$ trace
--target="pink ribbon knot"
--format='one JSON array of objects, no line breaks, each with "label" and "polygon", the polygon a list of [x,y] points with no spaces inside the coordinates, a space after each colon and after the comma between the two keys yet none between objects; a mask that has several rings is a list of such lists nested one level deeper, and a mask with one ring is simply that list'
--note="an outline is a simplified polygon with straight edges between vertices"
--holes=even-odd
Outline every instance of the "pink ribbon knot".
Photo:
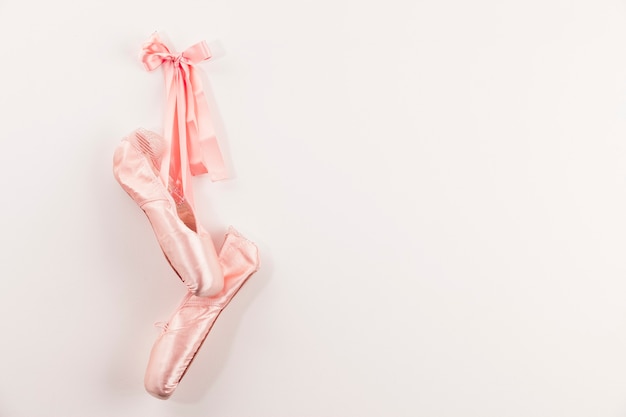
[{"label": "pink ribbon knot", "polygon": [[197,43],[178,54],[172,53],[161,40],[156,32],[150,38],[142,47],[139,58],[147,71],[152,71],[162,65],[164,73],[167,99],[165,113],[164,136],[170,145],[170,151],[163,156],[160,172],[163,182],[168,185],[173,195],[184,196],[193,207],[193,194],[191,184],[191,176],[209,173],[211,180],[216,181],[227,178],[227,172],[217,139],[199,74],[196,73],[195,65],[212,57],[211,52],[205,41]]}]

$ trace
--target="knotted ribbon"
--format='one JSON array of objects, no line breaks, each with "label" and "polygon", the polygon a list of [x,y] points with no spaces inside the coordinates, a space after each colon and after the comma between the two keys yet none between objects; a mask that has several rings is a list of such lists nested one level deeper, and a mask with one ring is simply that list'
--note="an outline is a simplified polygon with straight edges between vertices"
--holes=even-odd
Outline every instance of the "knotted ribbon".
[{"label": "knotted ribbon", "polygon": [[208,105],[195,65],[212,57],[211,53],[205,41],[195,44],[178,54],[171,52],[161,40],[157,33],[153,33],[148,41],[141,47],[140,58],[147,71],[152,71],[162,65],[165,77],[166,101],[164,128],[164,136],[170,145],[170,152],[165,152],[161,165],[160,174],[164,184],[168,185],[172,194],[182,196],[193,206],[193,192],[191,184],[191,177],[209,172],[211,180],[216,181],[228,178],[224,162],[217,140]]}]

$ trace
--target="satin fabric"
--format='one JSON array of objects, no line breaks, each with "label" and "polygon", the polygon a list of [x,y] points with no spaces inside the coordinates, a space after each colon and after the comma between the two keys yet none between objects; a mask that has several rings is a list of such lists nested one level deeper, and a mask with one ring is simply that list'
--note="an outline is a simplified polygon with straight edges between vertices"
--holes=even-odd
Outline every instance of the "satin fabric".
[{"label": "satin fabric", "polygon": [[231,227],[226,235],[224,243],[218,256],[225,276],[225,288],[217,295],[210,297],[198,297],[188,293],[165,325],[163,331],[154,344],[150,356],[146,371],[144,382],[146,390],[152,395],[161,399],[168,399],[177,387],[221,312],[249,278],[259,268],[258,252],[257,247]]},{"label": "satin fabric", "polygon": [[183,377],[220,313],[245,282],[259,268],[258,251],[255,245],[243,237],[231,227],[218,256],[209,235],[196,220],[191,176],[208,173],[213,181],[227,178],[224,161],[220,151],[206,100],[195,65],[212,57],[206,42],[199,42],[181,53],[172,53],[155,32],[142,47],[140,58],[146,70],[151,71],[162,66],[164,72],[167,98],[164,127],[165,146],[155,146],[144,140],[146,136],[157,137],[153,132],[138,130],[122,141],[114,155],[114,173],[119,183],[146,213],[164,254],[189,291],[173,314],[152,348],[145,376],[145,387],[150,394],[163,399],[169,398]]},{"label": "satin fabric", "polygon": [[146,71],[152,71],[159,67],[163,68],[166,87],[166,104],[164,126],[164,137],[170,145],[170,151],[164,155],[160,171],[163,182],[171,189],[173,194],[185,197],[192,207],[194,206],[193,190],[191,186],[191,176],[209,173],[213,182],[227,178],[227,173],[218,142],[200,77],[194,65],[211,58],[211,52],[206,42],[202,41],[190,47],[181,53],[173,53],[162,41],[157,33],[153,33],[147,42],[141,47],[140,58]]},{"label": "satin fabric", "polygon": [[[147,215],[158,242],[166,258],[176,273],[191,293],[201,296],[208,296],[216,294],[223,288],[222,270],[210,235],[203,230],[193,231],[181,220],[177,212],[175,203],[158,176],[154,164],[158,164],[158,156],[146,150],[146,144],[138,138],[150,136],[154,139],[150,143],[159,143],[157,134],[140,128],[120,142],[114,153],[113,169],[115,177],[122,187]],[[156,159],[151,161],[150,154]]]}]

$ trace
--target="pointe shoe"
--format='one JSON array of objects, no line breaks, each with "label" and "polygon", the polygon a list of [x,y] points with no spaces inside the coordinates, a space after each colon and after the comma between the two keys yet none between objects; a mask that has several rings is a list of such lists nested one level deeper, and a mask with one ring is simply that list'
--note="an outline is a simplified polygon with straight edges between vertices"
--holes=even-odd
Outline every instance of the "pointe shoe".
[{"label": "pointe shoe", "polygon": [[165,148],[162,138],[155,133],[142,129],[138,129],[122,140],[114,152],[113,174],[122,187],[147,215],[164,255],[178,276],[192,294],[200,296],[209,296],[219,293],[223,287],[223,274],[210,236],[196,225],[193,213],[181,197],[181,202],[177,205],[158,175],[158,169],[160,158]]},{"label": "pointe shoe", "polygon": [[163,331],[153,345],[146,371],[144,382],[146,391],[158,399],[168,399],[181,381],[218,317],[223,310],[252,274],[258,270],[259,264],[257,247],[251,242],[241,236],[236,230],[230,227],[219,255],[225,278],[224,289],[218,294],[211,297],[198,297],[188,293],[184,298],[167,323],[163,324]]}]

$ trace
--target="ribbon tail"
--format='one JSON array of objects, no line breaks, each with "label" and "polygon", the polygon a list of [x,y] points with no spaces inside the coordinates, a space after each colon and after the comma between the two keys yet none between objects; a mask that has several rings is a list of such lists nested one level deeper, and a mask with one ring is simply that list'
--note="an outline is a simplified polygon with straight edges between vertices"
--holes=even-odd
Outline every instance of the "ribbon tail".
[{"label": "ribbon tail", "polygon": [[183,194],[191,207],[194,207],[195,200],[194,200],[191,176],[189,146],[189,134],[187,125],[187,121],[189,109],[188,109],[186,97],[189,92],[189,86],[186,80],[186,76],[184,68],[180,68],[177,74],[178,78],[177,98],[177,136],[180,155],[178,169],[175,171],[176,179],[181,182]]},{"label": "ribbon tail", "polygon": [[193,67],[189,66],[186,73],[186,93],[185,97],[187,105],[187,109],[186,120],[188,136],[189,163],[192,176],[204,174],[208,172],[205,162],[202,158],[202,152],[200,146],[198,133],[198,117],[206,116],[199,114],[195,99],[195,92],[197,85],[192,77]]},{"label": "ribbon tail", "polygon": [[171,183],[170,168],[172,159],[172,155],[175,125],[175,121],[177,108],[176,101],[176,91],[173,87],[174,81],[174,69],[170,63],[164,67],[164,71],[166,88],[166,101],[164,123],[164,136],[169,146],[167,146],[161,161],[160,173],[160,177],[163,183],[169,188],[174,188]]},{"label": "ribbon tail", "polygon": [[222,153],[219,146],[218,141],[207,100],[205,93],[201,87],[201,81],[196,73],[192,71],[191,78],[193,89],[193,100],[197,117],[193,120],[195,128],[197,129],[197,140],[200,147],[198,157],[203,163],[204,173],[208,172],[212,181],[218,181],[228,178],[228,174]]}]

